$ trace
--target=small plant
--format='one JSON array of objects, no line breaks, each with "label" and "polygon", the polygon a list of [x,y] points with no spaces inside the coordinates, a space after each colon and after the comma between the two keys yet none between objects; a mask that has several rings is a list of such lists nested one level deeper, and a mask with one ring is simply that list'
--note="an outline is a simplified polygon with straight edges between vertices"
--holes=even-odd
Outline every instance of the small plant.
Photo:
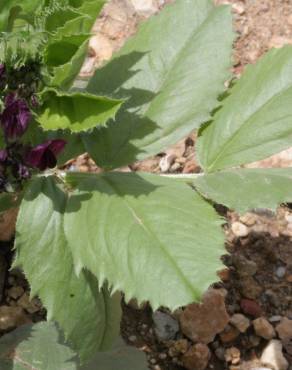
[{"label": "small plant", "polygon": [[[224,82],[230,78],[232,43],[234,38],[230,10],[227,6],[215,7],[210,0],[177,0],[143,25],[114,58],[95,73],[83,89],[76,79],[85,56],[92,26],[103,5],[104,0],[23,1],[9,0],[0,5],[0,28],[2,35],[0,47],[1,122],[0,149],[0,190],[1,209],[20,206],[17,224],[15,245],[16,255],[14,265],[22,268],[31,286],[31,296],[38,295],[46,308],[48,321],[56,321],[82,362],[86,362],[98,351],[108,350],[119,332],[120,310],[119,292],[123,292],[126,300],[149,301],[154,310],[163,305],[172,310],[198,300],[209,285],[217,280],[216,272],[221,268],[220,256],[224,253],[224,235],[221,229],[223,221],[212,206],[217,202],[240,212],[257,207],[275,208],[281,202],[291,202],[291,169],[243,169],[242,165],[265,158],[291,146],[292,132],[292,47],[269,51],[255,66],[249,66],[240,80],[228,91],[224,91]],[[176,142],[198,128],[197,155],[204,173],[197,175],[169,177],[143,173],[120,173],[112,170],[155,154]],[[86,151],[104,171],[101,175],[59,170],[57,166]],[[42,324],[35,334],[57,336],[54,326]],[[64,369],[68,351],[59,357],[59,369]],[[219,101],[218,96],[223,93],[225,97]]]}]

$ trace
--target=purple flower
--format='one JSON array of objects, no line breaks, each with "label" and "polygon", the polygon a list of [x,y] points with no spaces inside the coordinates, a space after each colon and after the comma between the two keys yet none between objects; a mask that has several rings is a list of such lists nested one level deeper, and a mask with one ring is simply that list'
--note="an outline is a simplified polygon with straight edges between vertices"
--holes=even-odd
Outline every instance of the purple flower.
[{"label": "purple flower", "polygon": [[11,139],[15,139],[20,136],[25,132],[32,117],[31,113],[27,104],[25,100],[17,98],[14,93],[11,93],[5,97],[5,108],[0,117],[2,127],[3,127],[6,138]]},{"label": "purple flower", "polygon": [[63,140],[49,140],[37,146],[29,151],[26,156],[25,161],[29,166],[37,168],[42,171],[48,168],[54,168],[57,163],[57,158],[56,160],[57,155],[61,153],[64,148],[67,142]]},{"label": "purple flower", "polygon": [[7,159],[8,158],[8,154],[6,149],[2,149],[4,150],[0,150],[0,163],[4,163]]}]

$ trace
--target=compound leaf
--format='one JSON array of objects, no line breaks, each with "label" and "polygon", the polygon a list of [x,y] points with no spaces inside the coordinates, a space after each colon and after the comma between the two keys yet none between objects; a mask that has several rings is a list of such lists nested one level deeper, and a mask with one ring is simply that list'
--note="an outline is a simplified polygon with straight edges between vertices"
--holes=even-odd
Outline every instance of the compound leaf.
[{"label": "compound leaf", "polygon": [[198,142],[198,153],[200,162],[205,171],[210,172],[260,160],[290,147],[292,139],[292,59],[292,46],[287,46],[281,49],[274,49],[270,51],[254,66],[249,66],[243,76],[235,85],[229,97],[223,101],[223,107],[215,114],[214,121],[204,129]]},{"label": "compound leaf", "polygon": [[63,228],[63,220],[67,199],[67,195],[56,184],[52,177],[34,179],[24,195],[17,223],[16,248],[17,253],[15,265],[19,266],[23,269],[31,287],[31,294],[39,296],[47,310],[48,320],[54,320],[58,322],[65,333],[66,337],[83,360],[87,359],[98,350],[107,348],[112,340],[119,331],[120,308],[118,295],[111,299],[106,288],[99,290],[98,284],[93,275],[83,270],[77,278],[74,270],[72,256]]},{"label": "compound leaf", "polygon": [[228,77],[228,70],[233,37],[230,7],[215,7],[210,0],[178,0],[173,4],[168,6],[158,15],[152,18],[141,26],[136,36],[130,39],[118,54],[105,66],[96,72],[88,86],[88,91],[95,94],[128,99],[127,103],[109,127],[96,131],[94,135],[86,136],[84,140],[91,155],[101,167],[114,168],[154,154],[174,143],[204,122],[209,119],[211,111],[218,105],[217,96],[224,88],[224,82]]},{"label": "compound leaf", "polygon": [[216,270],[220,269],[220,257],[224,252],[224,238],[220,227],[221,221],[214,209],[186,184],[149,174],[139,174],[112,173],[100,175],[68,173],[65,180],[77,190],[71,192],[65,214],[64,227],[66,238],[71,248],[77,272],[87,267],[101,283],[106,280],[114,289],[123,291],[127,300],[135,297],[140,302],[149,300],[154,309],[160,306],[166,306],[173,309],[199,299],[208,286],[216,280]]},{"label": "compound leaf", "polygon": [[206,197],[218,203],[242,213],[250,209],[257,208],[268,208],[275,209],[280,203],[287,202],[292,202],[292,194],[291,190],[292,184],[292,168],[270,168],[268,169],[241,169],[227,170],[198,177],[194,180],[194,184],[198,190]]},{"label": "compound leaf", "polygon": [[100,125],[104,125],[110,118],[114,117],[118,109],[120,108],[122,101],[80,92],[63,93],[55,90],[47,90],[43,96],[45,100],[44,101],[41,108],[41,111],[36,118],[44,130],[63,130],[68,129],[73,132],[85,131]]}]

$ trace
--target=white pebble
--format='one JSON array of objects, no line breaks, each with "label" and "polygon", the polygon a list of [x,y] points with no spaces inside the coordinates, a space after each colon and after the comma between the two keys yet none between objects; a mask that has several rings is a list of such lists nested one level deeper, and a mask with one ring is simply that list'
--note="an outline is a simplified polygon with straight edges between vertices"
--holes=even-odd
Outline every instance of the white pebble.
[{"label": "white pebble", "polygon": [[285,276],[286,272],[286,268],[282,266],[281,266],[277,268],[276,271],[276,276],[281,279],[282,278]]},{"label": "white pebble", "polygon": [[244,237],[248,235],[249,231],[247,227],[243,224],[240,222],[234,222],[231,227],[232,231],[236,237]]}]

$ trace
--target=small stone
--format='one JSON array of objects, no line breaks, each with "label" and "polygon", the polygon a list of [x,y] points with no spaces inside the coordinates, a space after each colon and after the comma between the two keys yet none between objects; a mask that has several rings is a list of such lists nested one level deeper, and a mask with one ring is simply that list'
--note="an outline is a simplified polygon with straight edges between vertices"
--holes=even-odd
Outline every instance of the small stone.
[{"label": "small stone", "polygon": [[224,330],[229,321],[229,316],[226,310],[224,298],[221,293],[214,289],[210,289],[204,294],[202,303],[200,304],[195,303],[187,306],[180,316],[181,331],[194,342],[199,342],[207,344],[213,341],[216,335]]},{"label": "small stone", "polygon": [[180,339],[176,341],[175,341],[173,345],[170,347],[169,351],[169,355],[172,357],[178,356],[178,355],[186,353],[189,347],[189,344],[187,340],[185,339]]},{"label": "small stone", "polygon": [[241,254],[234,254],[232,260],[233,263],[236,268],[239,275],[242,276],[251,276],[255,275],[258,269],[257,264],[253,261],[246,258]]},{"label": "small stone", "polygon": [[179,325],[176,319],[175,319],[171,316],[170,315],[160,311],[156,311],[153,315],[152,317],[155,325],[155,333],[159,340],[165,341],[175,339],[175,337],[179,330]]},{"label": "small stone", "polygon": [[132,3],[137,13],[143,16],[149,16],[155,13],[158,9],[153,0],[131,0]]},{"label": "small stone", "polygon": [[26,316],[22,308],[18,307],[4,306],[0,306],[0,330],[4,331],[13,329],[19,326],[30,322],[29,318]]},{"label": "small stone", "polygon": [[256,215],[252,213],[248,213],[244,214],[244,215],[240,217],[240,222],[241,222],[246,225],[248,226],[252,226],[256,223],[257,219]]},{"label": "small stone", "polygon": [[216,357],[220,360],[223,361],[225,360],[225,349],[222,347],[220,347],[216,349],[215,352]]},{"label": "small stone", "polygon": [[240,303],[241,308],[244,313],[249,315],[253,317],[260,317],[262,314],[262,310],[258,303],[255,301],[248,299],[242,299]]},{"label": "small stone", "polygon": [[17,302],[18,306],[19,306],[23,308],[27,311],[32,314],[40,310],[40,307],[35,299],[30,300],[28,293],[24,293],[21,297]]},{"label": "small stone", "polygon": [[251,276],[241,276],[240,285],[240,290],[243,296],[250,299],[256,299],[260,296],[263,291],[263,287]]},{"label": "small stone", "polygon": [[257,347],[260,343],[261,339],[258,336],[254,335],[250,335],[248,338],[249,343],[251,346],[252,347]]},{"label": "small stone", "polygon": [[167,354],[166,353],[162,353],[160,354],[159,355],[159,359],[164,360],[167,358]]},{"label": "small stone", "polygon": [[189,370],[205,370],[208,365],[208,363],[210,359],[211,354],[209,349],[207,345],[205,344],[199,343],[192,346],[183,357],[182,359],[184,367]]},{"label": "small stone", "polygon": [[129,337],[128,340],[133,343],[137,340],[137,337],[134,335],[133,335]]},{"label": "small stone", "polygon": [[235,236],[241,238],[239,237],[244,237],[248,235],[249,231],[246,225],[245,225],[240,222],[234,222],[231,227],[231,229]]},{"label": "small stone", "polygon": [[292,283],[292,274],[291,274],[287,276],[286,279],[287,282]]},{"label": "small stone", "polygon": [[195,159],[189,159],[191,160],[187,160],[187,162],[186,162],[182,172],[184,173],[182,174],[198,173],[200,168],[199,167],[199,166]]},{"label": "small stone", "polygon": [[286,341],[288,341],[292,339],[292,320],[287,319],[289,318],[284,317],[280,323],[276,326],[276,330],[281,340]]},{"label": "small stone", "polygon": [[282,316],[278,315],[275,315],[271,317],[270,316],[269,320],[271,323],[280,322],[282,320]]},{"label": "small stone", "polygon": [[226,362],[230,363],[233,365],[238,365],[240,362],[241,353],[240,353],[239,349],[235,347],[231,347],[231,348],[226,349],[224,357]]},{"label": "small stone", "polygon": [[24,291],[23,287],[19,286],[15,286],[13,287],[8,290],[8,294],[10,298],[16,299],[23,295]]},{"label": "small stone", "polygon": [[275,272],[276,276],[281,279],[285,276],[286,272],[286,268],[282,266],[281,266],[277,268]]},{"label": "small stone", "polygon": [[227,326],[223,332],[221,333],[220,334],[220,338],[223,344],[224,343],[229,343],[234,341],[240,334],[239,330],[235,327],[228,325]]},{"label": "small stone", "polygon": [[255,332],[257,335],[267,340],[269,340],[275,337],[276,334],[274,329],[272,325],[263,317],[260,317],[253,321],[253,324]]},{"label": "small stone", "polygon": [[247,329],[248,329],[250,325],[250,321],[248,318],[241,314],[235,314],[231,317],[230,322],[230,323],[238,329],[241,333],[245,333]]},{"label": "small stone", "polygon": [[168,172],[175,161],[176,157],[175,155],[171,154],[169,155],[165,155],[167,156],[162,157],[159,163],[159,166],[162,173],[164,173]]},{"label": "small stone", "polygon": [[227,268],[220,270],[217,274],[220,279],[224,282],[226,282],[230,280],[230,270]]},{"label": "small stone", "polygon": [[240,14],[241,16],[245,11],[245,9],[243,5],[241,4],[234,3],[233,5],[232,3],[232,9],[234,9],[236,13]]},{"label": "small stone", "polygon": [[172,173],[174,173],[178,171],[181,167],[181,166],[180,164],[176,162],[177,163],[174,163],[171,167],[169,171]]},{"label": "small stone", "polygon": [[260,359],[262,364],[266,366],[270,366],[275,370],[287,370],[288,368],[288,363],[284,356],[282,352],[282,343],[278,340],[271,340],[268,344],[266,348],[264,350]]}]

